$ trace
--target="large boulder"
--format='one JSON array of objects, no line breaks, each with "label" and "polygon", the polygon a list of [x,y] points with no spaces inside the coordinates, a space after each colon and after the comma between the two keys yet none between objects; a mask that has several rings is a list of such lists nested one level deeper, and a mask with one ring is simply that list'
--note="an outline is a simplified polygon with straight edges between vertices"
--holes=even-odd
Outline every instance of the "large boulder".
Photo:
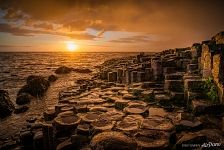
[{"label": "large boulder", "polygon": [[28,76],[27,80],[27,84],[20,89],[17,95],[19,95],[23,93],[27,93],[31,94],[31,95],[36,97],[43,96],[44,94],[47,90],[50,85],[49,81],[47,80],[43,77],[41,76],[32,75]]},{"label": "large boulder", "polygon": [[34,97],[27,93],[23,93],[19,95],[18,95],[16,99],[16,104],[21,105],[27,104],[30,103],[30,102]]},{"label": "large boulder", "polygon": [[66,74],[70,73],[73,69],[69,67],[63,66],[60,67],[55,70],[56,75],[57,74]]},{"label": "large boulder", "polygon": [[0,90],[0,118],[4,118],[10,115],[14,109],[14,105],[13,104],[10,100],[9,94],[8,92],[4,90]]}]

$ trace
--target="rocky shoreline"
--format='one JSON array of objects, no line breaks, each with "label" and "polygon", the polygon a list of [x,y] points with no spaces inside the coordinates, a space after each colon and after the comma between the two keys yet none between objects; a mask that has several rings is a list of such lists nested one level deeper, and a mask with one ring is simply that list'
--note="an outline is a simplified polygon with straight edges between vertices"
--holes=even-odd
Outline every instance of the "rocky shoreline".
[{"label": "rocky shoreline", "polygon": [[[149,55],[142,53],[133,57],[127,57],[109,60],[98,66],[98,72],[90,79],[81,79],[76,81],[77,86],[73,86],[61,91],[58,96],[58,104],[43,112],[43,116],[38,118],[29,119],[27,129],[21,131],[18,136],[3,143],[0,149],[12,149],[16,150],[23,149],[45,150],[96,149],[114,149],[119,150],[134,149],[199,149],[203,147],[211,147],[214,149],[224,149],[224,118],[223,81],[224,70],[222,69],[224,65],[223,50],[224,52],[224,31],[215,36],[209,41],[193,44],[192,47],[165,50],[161,52]],[[87,70],[81,71],[77,69],[63,67],[55,71],[61,74],[77,71],[83,73],[89,73],[92,71]],[[37,89],[43,88],[43,90],[23,92],[29,93],[33,96],[40,95],[45,92],[46,88],[41,85]],[[33,85],[30,79],[27,82],[28,86]],[[50,86],[43,81],[44,85]],[[56,80],[52,76],[51,80]]]}]

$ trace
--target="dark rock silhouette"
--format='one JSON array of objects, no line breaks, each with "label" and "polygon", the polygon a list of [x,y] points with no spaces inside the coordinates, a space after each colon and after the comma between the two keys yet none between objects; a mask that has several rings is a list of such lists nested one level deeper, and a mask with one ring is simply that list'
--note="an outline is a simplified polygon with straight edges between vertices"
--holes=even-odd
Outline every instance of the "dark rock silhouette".
[{"label": "dark rock silhouette", "polygon": [[63,66],[60,67],[55,70],[56,75],[57,74],[66,74],[70,73],[73,69],[69,67]]},{"label": "dark rock silhouette", "polygon": [[27,93],[23,93],[19,95],[18,95],[16,99],[16,104],[21,105],[27,104],[30,103],[31,100],[35,98],[34,97]]},{"label": "dark rock silhouette", "polygon": [[0,90],[0,118],[4,118],[8,116],[12,113],[14,109],[14,105],[13,104],[10,100],[9,94],[8,92],[4,90]]},{"label": "dark rock silhouette", "polygon": [[27,84],[20,89],[17,95],[19,96],[20,94],[25,93],[29,93],[31,95],[35,97],[39,97],[44,95],[50,85],[49,81],[44,78],[45,77],[32,75],[27,78]]}]

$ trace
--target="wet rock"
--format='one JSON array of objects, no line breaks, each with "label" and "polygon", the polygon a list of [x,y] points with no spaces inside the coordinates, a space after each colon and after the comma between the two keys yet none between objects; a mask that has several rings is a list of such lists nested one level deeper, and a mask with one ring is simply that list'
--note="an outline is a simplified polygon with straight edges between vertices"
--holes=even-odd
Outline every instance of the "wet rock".
[{"label": "wet rock", "polygon": [[83,116],[82,119],[84,122],[90,123],[98,119],[101,113],[97,112],[89,112]]},{"label": "wet rock", "polygon": [[58,77],[54,75],[50,75],[48,78],[48,81],[51,82],[55,82],[58,78]]},{"label": "wet rock", "polygon": [[27,93],[23,93],[19,95],[18,95],[16,99],[16,104],[21,105],[27,104],[31,102],[32,99],[33,101],[34,97]]},{"label": "wet rock", "polygon": [[105,113],[100,115],[100,117],[110,119],[112,121],[117,121],[122,119],[125,114],[121,111],[113,110],[115,111],[109,111]]},{"label": "wet rock", "polygon": [[118,121],[116,127],[116,129],[126,132],[132,132],[137,131],[144,118],[140,115],[129,115],[125,117],[122,121]]},{"label": "wet rock", "polygon": [[133,105],[135,104],[131,105],[130,105],[124,108],[124,111],[129,114],[140,114],[144,115],[146,113],[147,109],[147,107],[142,105],[137,104]]},{"label": "wet rock", "polygon": [[137,132],[134,137],[135,137],[135,141],[137,142],[139,149],[152,149],[156,150],[161,149],[169,149],[169,134],[163,131],[153,130],[142,130],[138,132]]},{"label": "wet rock", "polygon": [[4,118],[10,115],[14,109],[14,105],[13,104],[10,100],[9,93],[7,91],[1,90],[0,91],[0,118]]},{"label": "wet rock", "polygon": [[91,125],[93,128],[95,132],[99,132],[100,131],[101,132],[107,130],[111,130],[113,127],[115,122],[110,120],[111,119],[104,118],[102,117],[92,122]]},{"label": "wet rock", "polygon": [[141,128],[144,129],[157,130],[168,131],[172,131],[174,128],[174,126],[170,120],[162,117],[156,116],[152,116],[154,117],[148,117],[144,119],[142,125],[141,123]]},{"label": "wet rock", "polygon": [[158,116],[162,117],[166,117],[168,114],[168,112],[167,112],[162,108],[151,107],[150,109],[149,107],[149,117]]},{"label": "wet rock", "polygon": [[93,137],[90,144],[91,148],[97,150],[97,149],[112,150],[118,150],[116,149],[123,150],[135,150],[137,147],[137,145],[134,140],[133,140],[127,136],[119,132],[105,132],[98,134]]},{"label": "wet rock", "polygon": [[70,73],[73,69],[69,67],[63,66],[60,67],[55,70],[56,75],[57,74],[65,74]]},{"label": "wet rock", "polygon": [[66,111],[68,112],[63,112],[59,114],[58,115],[55,119],[54,117],[54,125],[58,131],[69,131],[76,128],[78,124],[81,120],[80,118],[71,111]]},{"label": "wet rock", "polygon": [[116,127],[116,129],[126,132],[132,132],[138,130],[139,125],[138,124],[137,122],[128,122],[124,120],[120,121],[118,121]]},{"label": "wet rock", "polygon": [[88,69],[89,68],[83,69],[85,68],[81,69],[83,68],[74,68],[73,71],[79,73],[92,73],[92,70]]},{"label": "wet rock", "polygon": [[123,120],[129,122],[136,122],[140,125],[144,119],[143,116],[139,115],[127,115],[126,118],[125,116]]},{"label": "wet rock", "polygon": [[30,76],[28,76],[27,80],[27,84],[20,89],[17,95],[19,95],[23,93],[28,93],[35,97],[43,96],[49,87],[50,86],[49,81],[44,78],[45,77],[32,75]]},{"label": "wet rock", "polygon": [[16,106],[14,112],[16,114],[22,113],[27,111],[29,108],[28,106],[24,105],[22,106]]}]

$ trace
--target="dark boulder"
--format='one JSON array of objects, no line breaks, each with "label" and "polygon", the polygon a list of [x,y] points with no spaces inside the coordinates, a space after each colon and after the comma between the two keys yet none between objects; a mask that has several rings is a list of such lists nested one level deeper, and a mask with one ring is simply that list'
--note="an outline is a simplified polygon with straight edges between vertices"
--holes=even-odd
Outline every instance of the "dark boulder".
[{"label": "dark boulder", "polygon": [[0,90],[0,118],[2,118],[6,117],[10,115],[14,109],[14,105],[13,104],[10,100],[9,94],[8,92],[4,90]]},{"label": "dark boulder", "polygon": [[23,93],[19,95],[18,95],[16,99],[16,104],[21,105],[27,104],[30,103],[30,102],[34,97],[27,93]]},{"label": "dark boulder", "polygon": [[21,106],[17,106],[15,109],[14,113],[17,114],[25,112],[29,109],[29,107],[25,105]]},{"label": "dark boulder", "polygon": [[66,74],[71,72],[72,70],[72,68],[64,66],[62,66],[58,68],[55,70],[56,75],[57,74]]},{"label": "dark boulder", "polygon": [[50,85],[49,81],[44,78],[45,77],[32,75],[27,78],[27,84],[20,89],[17,95],[20,95],[22,93],[28,93],[35,97],[43,96],[44,94],[47,90]]},{"label": "dark boulder", "polygon": [[54,75],[50,75],[48,78],[48,81],[51,82],[55,82],[58,78],[58,77]]},{"label": "dark boulder", "polygon": [[87,69],[85,69],[76,68],[72,70],[75,72],[80,73],[91,73],[92,71],[92,70],[85,68]]}]

